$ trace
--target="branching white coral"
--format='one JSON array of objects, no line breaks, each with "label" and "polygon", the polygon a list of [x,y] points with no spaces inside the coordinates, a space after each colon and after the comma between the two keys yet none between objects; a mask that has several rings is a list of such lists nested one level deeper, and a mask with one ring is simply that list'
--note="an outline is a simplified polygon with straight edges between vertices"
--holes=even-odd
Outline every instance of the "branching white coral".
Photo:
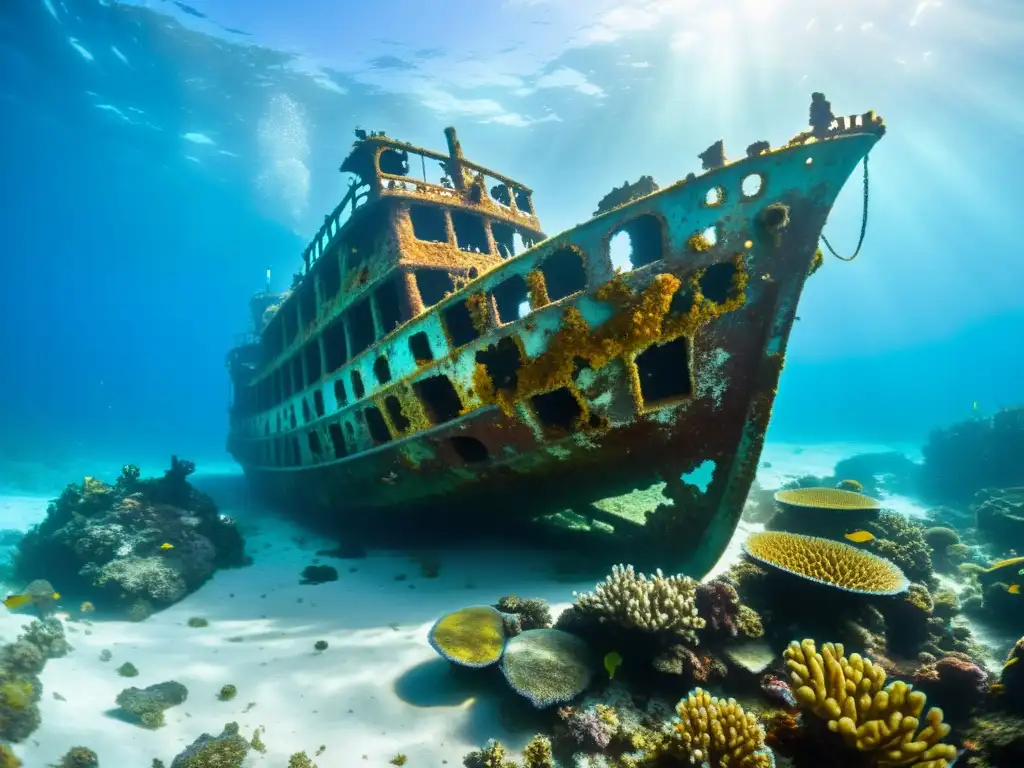
[{"label": "branching white coral", "polygon": [[591,592],[582,594],[574,593],[577,608],[582,612],[596,615],[600,621],[612,622],[625,627],[638,628],[646,631],[672,633],[693,644],[698,642],[696,631],[705,627],[705,621],[699,616],[695,602],[697,582],[692,578],[682,575],[665,576],[659,568],[652,577],[635,573],[633,566],[616,565],[609,576]]}]

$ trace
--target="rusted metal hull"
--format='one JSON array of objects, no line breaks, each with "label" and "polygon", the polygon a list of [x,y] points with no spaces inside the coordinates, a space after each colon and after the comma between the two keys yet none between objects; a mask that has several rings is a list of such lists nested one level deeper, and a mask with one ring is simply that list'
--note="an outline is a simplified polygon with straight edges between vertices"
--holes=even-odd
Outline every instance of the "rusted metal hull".
[{"label": "rusted metal hull", "polygon": [[[472,391],[464,391],[464,416],[403,436],[353,456],[301,468],[269,468],[242,461],[254,487],[291,512],[342,528],[447,532],[504,526],[571,508],[592,524],[573,531],[610,557],[704,575],[720,557],[735,529],[757,467],[800,294],[817,257],[819,235],[838,192],[879,136],[865,132],[797,146],[744,160],[625,205],[538,246],[567,243],[589,255],[607,250],[610,232],[647,215],[662,223],[662,258],[617,277],[604,267],[588,261],[588,291],[537,310],[527,319],[490,327],[460,355],[477,355]],[[483,375],[479,353],[514,335],[520,354],[517,383],[504,385]],[[595,502],[664,482],[663,505],[640,516],[608,509]],[[561,426],[538,422],[539,394],[552,389],[568,393],[559,406],[579,411]],[[581,317],[595,338],[611,325],[624,330],[588,346],[566,332]],[[761,192],[741,200],[741,182],[752,173],[762,176]],[[712,269],[733,264],[728,286],[705,285]],[[453,358],[437,364],[456,378],[472,361],[460,363]],[[697,292],[697,308],[689,310],[675,302],[688,290]],[[709,188],[720,188],[725,198],[715,207],[702,203]],[[578,358],[570,379],[555,372],[568,356]],[[495,281],[486,275],[462,292],[486,291]],[[694,241],[694,234],[715,226],[716,243]],[[691,473],[710,468],[710,481],[702,491]],[[785,227],[770,218],[785,208]],[[634,328],[651,322],[650,334]],[[473,455],[462,438],[472,438]]]}]

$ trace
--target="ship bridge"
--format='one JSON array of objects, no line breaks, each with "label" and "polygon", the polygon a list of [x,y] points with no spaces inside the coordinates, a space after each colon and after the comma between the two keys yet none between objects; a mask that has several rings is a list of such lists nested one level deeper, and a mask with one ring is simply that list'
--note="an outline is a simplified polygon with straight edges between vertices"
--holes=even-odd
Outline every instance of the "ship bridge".
[{"label": "ship bridge", "polygon": [[426,149],[373,132],[356,129],[356,141],[339,171],[353,175],[346,194],[302,253],[303,268],[295,277],[291,291],[266,308],[257,326],[262,362],[251,382],[256,390],[240,410],[250,413],[274,407],[363,353],[398,327],[442,301],[448,295],[545,238],[532,202],[532,190],[515,180],[465,159],[454,127],[446,128],[447,153]]}]

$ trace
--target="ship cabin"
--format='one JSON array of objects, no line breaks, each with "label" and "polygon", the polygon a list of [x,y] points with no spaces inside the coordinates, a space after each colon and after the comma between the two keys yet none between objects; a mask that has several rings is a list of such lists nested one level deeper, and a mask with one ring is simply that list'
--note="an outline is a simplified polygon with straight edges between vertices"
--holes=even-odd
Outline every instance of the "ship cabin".
[{"label": "ship cabin", "polygon": [[[371,369],[377,381],[367,384],[357,372],[342,369],[399,327],[474,279],[545,238],[533,206],[530,188],[464,158],[454,127],[445,129],[448,153],[440,153],[395,140],[380,133],[356,130],[357,139],[339,171],[352,175],[347,193],[302,253],[302,266],[290,291],[282,295],[260,292],[251,299],[255,335],[228,355],[228,365],[233,388],[231,449],[242,463],[275,469],[304,465],[302,454],[327,452],[338,457],[364,449],[354,434],[328,436],[335,446],[300,446],[288,433],[365,396],[367,390],[388,382],[393,375],[383,355]],[[423,333],[410,338],[416,362],[433,358]]]}]

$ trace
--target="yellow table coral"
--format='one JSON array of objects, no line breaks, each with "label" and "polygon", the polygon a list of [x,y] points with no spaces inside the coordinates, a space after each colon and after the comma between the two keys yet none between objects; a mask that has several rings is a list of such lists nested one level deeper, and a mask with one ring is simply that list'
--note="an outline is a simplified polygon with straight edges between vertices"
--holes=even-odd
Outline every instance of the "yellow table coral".
[{"label": "yellow table coral", "polygon": [[779,531],[765,531],[750,534],[743,544],[745,554],[757,562],[805,579],[846,591],[864,595],[895,595],[907,590],[909,581],[899,567],[885,559],[844,543],[823,538]]},{"label": "yellow table coral", "polygon": [[428,635],[428,641],[437,653],[454,664],[470,667],[482,667],[497,663],[505,650],[506,639],[502,614],[491,606],[482,605],[464,608],[441,617],[431,629]]},{"label": "yellow table coral", "polygon": [[951,730],[944,722],[942,710],[934,707],[927,711],[924,727],[918,730],[927,697],[899,680],[885,686],[886,672],[855,653],[846,658],[842,644],[824,643],[819,654],[813,640],[806,639],[801,643],[792,641],[784,653],[796,698],[799,704],[827,722],[829,730],[839,734],[848,746],[868,755],[878,767],[911,766],[915,768],[947,768],[958,752],[953,745],[939,743]]}]

